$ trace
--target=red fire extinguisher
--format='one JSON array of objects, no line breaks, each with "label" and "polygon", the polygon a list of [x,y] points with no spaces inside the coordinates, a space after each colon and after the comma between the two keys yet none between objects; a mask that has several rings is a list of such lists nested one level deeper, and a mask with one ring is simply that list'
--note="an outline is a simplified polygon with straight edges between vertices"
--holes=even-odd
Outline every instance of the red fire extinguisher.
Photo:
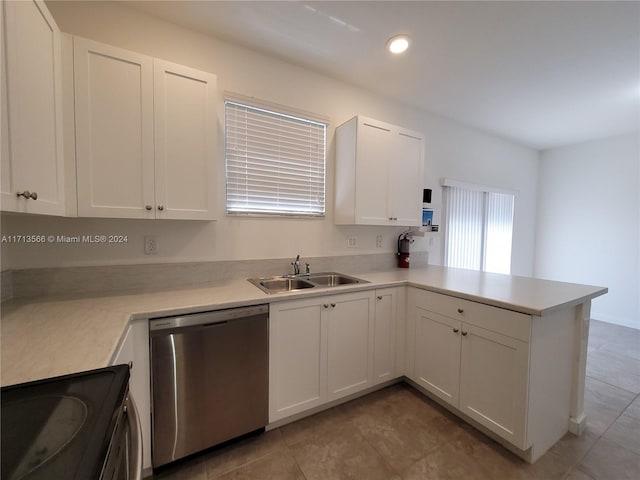
[{"label": "red fire extinguisher", "polygon": [[398,242],[397,252],[398,260],[398,268],[409,268],[410,260],[410,245],[414,240],[410,236],[408,232],[404,232],[398,236]]}]

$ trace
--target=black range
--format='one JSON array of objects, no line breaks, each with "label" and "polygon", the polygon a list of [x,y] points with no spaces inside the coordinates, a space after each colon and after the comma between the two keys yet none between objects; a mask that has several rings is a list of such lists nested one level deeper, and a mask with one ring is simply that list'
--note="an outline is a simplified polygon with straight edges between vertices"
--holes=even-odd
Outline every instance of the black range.
[{"label": "black range", "polygon": [[126,469],[126,427],[124,404],[128,391],[129,369],[125,364],[111,367],[5,387],[1,388],[1,478],[7,480],[35,479],[80,480],[122,477],[119,473]]}]

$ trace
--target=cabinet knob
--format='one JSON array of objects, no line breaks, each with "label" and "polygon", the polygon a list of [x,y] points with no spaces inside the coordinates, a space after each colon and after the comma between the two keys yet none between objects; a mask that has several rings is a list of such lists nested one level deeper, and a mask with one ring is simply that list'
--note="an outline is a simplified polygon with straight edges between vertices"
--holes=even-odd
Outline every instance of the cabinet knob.
[{"label": "cabinet knob", "polygon": [[455,328],[453,328],[453,332],[456,333],[460,332],[459,331],[459,329]]},{"label": "cabinet knob", "polygon": [[152,205],[146,205],[145,208],[147,211],[151,211],[152,209]]},{"label": "cabinet knob", "polygon": [[17,192],[17,197],[22,196],[26,199],[30,199],[37,200],[38,196],[36,192],[31,192],[27,190],[26,190],[22,192]]},{"label": "cabinet knob", "polygon": [[331,303],[331,307],[334,308],[336,307],[336,304],[335,303]]},{"label": "cabinet knob", "polygon": [[158,205],[157,209],[160,211],[163,211],[164,210],[164,206],[162,205]]},{"label": "cabinet knob", "polygon": [[468,334],[468,332],[463,331],[461,332],[462,336],[467,336]]},{"label": "cabinet knob", "polygon": [[457,311],[460,315],[461,314],[464,312],[464,309],[460,308],[458,308]]},{"label": "cabinet knob", "polygon": [[383,297],[381,296],[377,296],[378,301],[379,300],[382,300]]},{"label": "cabinet knob", "polygon": [[329,307],[329,305],[327,304],[323,304],[323,308],[326,309],[330,308]]}]

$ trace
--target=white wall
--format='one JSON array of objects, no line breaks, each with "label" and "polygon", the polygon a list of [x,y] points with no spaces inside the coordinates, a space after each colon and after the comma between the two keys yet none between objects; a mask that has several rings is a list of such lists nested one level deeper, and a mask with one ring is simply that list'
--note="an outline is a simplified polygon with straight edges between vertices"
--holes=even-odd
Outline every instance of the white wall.
[{"label": "white wall", "polygon": [[[214,73],[218,76],[219,100],[218,105],[219,125],[218,138],[223,140],[223,94],[228,91],[323,115],[331,119],[328,130],[327,179],[327,214],[325,219],[266,219],[227,217],[224,212],[224,158],[223,141],[218,142],[218,220],[214,222],[147,221],[33,217],[2,215],[3,233],[88,234],[125,234],[130,238],[127,244],[108,246],[61,245],[57,244],[35,247],[24,245],[2,245],[2,269],[54,266],[292,257],[298,253],[304,256],[342,255],[393,252],[400,229],[389,227],[363,227],[335,226],[333,222],[334,128],[358,113],[422,132],[426,135],[425,188],[434,188],[434,202],[440,202],[439,178],[446,176],[463,181],[481,183],[520,191],[516,210],[513,273],[531,276],[533,268],[538,156],[536,151],[376,95],[336,80],[259,53],[212,38],[145,15],[112,2],[55,2],[47,3],[62,31],[121,47]],[[431,240],[419,239],[414,246],[416,251],[429,251],[431,263],[440,263],[440,238]],[[159,253],[153,257],[143,255],[143,235],[157,235]],[[348,235],[357,235],[359,248],[346,248]],[[376,249],[376,234],[384,235],[384,249]]]},{"label": "white wall", "polygon": [[541,152],[539,184],[538,225],[535,271],[537,277],[604,286],[609,288],[609,294],[592,301],[592,318],[640,329],[640,136],[635,133]]}]

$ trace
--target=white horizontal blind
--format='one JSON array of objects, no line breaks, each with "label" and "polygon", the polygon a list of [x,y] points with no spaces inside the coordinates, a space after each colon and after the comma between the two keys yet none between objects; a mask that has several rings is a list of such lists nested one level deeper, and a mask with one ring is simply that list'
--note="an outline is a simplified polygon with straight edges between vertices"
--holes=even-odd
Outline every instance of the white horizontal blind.
[{"label": "white horizontal blind", "polygon": [[445,216],[445,266],[509,274],[510,270],[512,245],[514,196],[510,194],[448,186],[444,186]]},{"label": "white horizontal blind", "polygon": [[227,213],[303,215],[320,216],[325,213],[325,158],[326,124],[230,101],[225,101],[226,121],[225,149],[226,155]]}]

